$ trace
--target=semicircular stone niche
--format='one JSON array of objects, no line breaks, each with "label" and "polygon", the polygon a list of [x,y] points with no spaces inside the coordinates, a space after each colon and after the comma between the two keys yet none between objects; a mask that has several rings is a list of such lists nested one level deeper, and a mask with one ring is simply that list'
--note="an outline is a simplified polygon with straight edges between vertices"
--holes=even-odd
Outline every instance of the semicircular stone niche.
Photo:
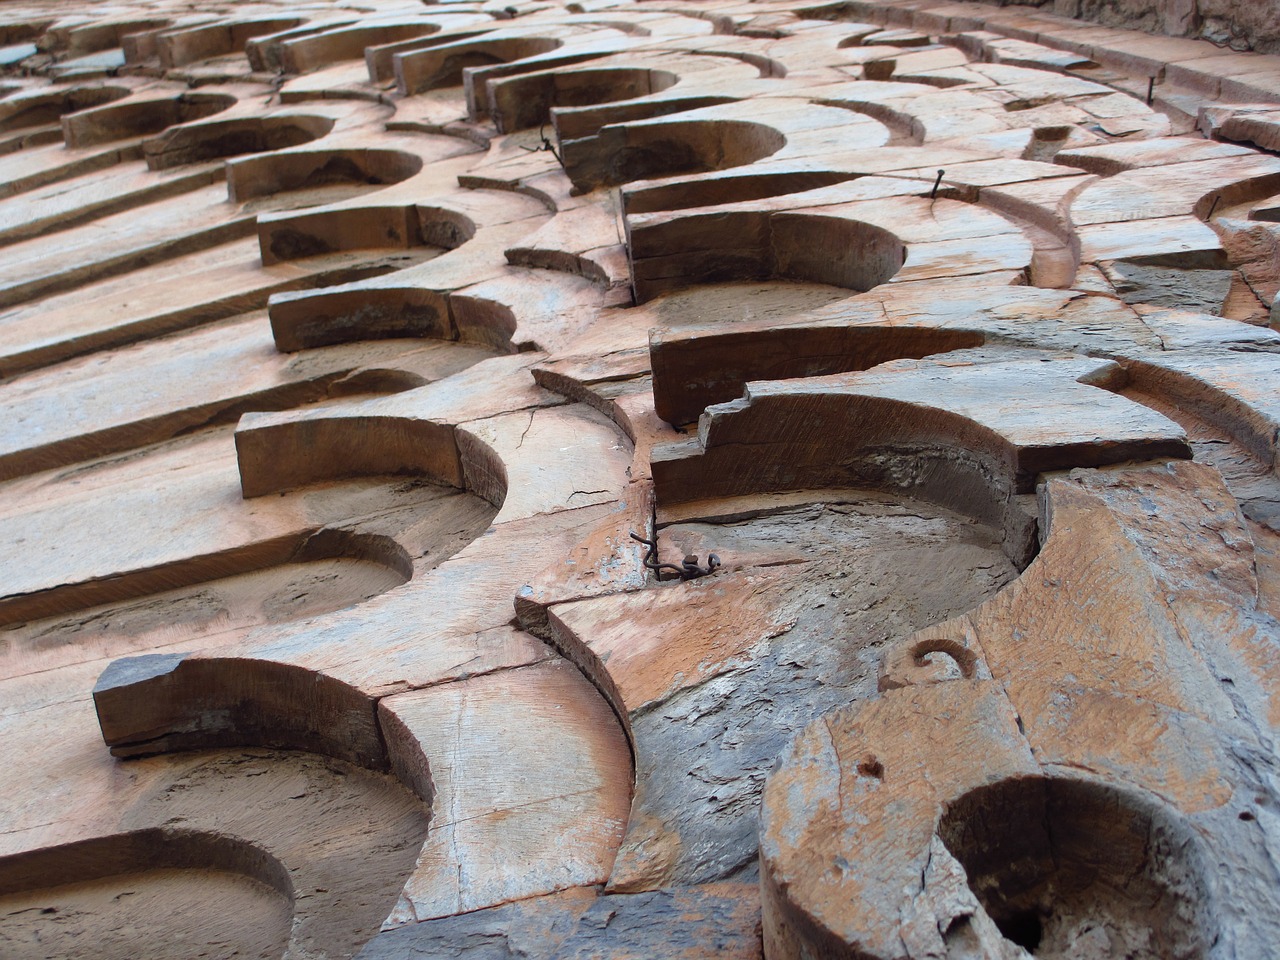
[{"label": "semicircular stone niche", "polygon": [[403,149],[347,148],[346,149],[298,150],[252,155],[227,162],[228,195],[232,201],[245,204],[244,209],[251,212],[309,207],[351,199],[403,181],[419,172],[424,164],[421,157]]},{"label": "semicircular stone niche", "polygon": [[[499,508],[476,495],[422,479],[371,477],[329,482],[303,494],[337,514],[347,510],[354,519],[307,534],[280,554],[244,552],[195,559],[189,568],[141,572],[77,590],[74,585],[47,593],[37,607],[39,616],[18,618],[1,605],[0,626],[0,664],[13,675],[75,663],[167,649],[207,649],[236,642],[255,627],[298,620],[354,606],[426,574],[485,531]],[[118,595],[103,602],[103,590],[115,590]],[[365,520],[358,519],[376,505],[378,512]]]},{"label": "semicircular stone niche", "polygon": [[786,144],[786,137],[778,130],[761,123],[727,119],[684,121],[677,119],[660,125],[607,126],[596,137],[562,143],[565,171],[579,191],[586,192],[602,186],[617,186],[639,180],[655,179],[685,173],[702,173],[747,165],[779,151]]},{"label": "semicircular stone niche", "polygon": [[629,309],[633,313],[637,327],[647,330],[654,328],[677,330],[682,327],[733,323],[739,321],[777,321],[823,308],[848,298],[852,294],[848,289],[823,282],[786,279],[760,280],[744,278],[701,283],[676,288]]},{"label": "semicircular stone niche", "polygon": [[0,912],[6,915],[0,934],[0,947],[11,960],[52,957],[155,958],[174,956],[180,951],[214,947],[234,957],[280,957],[285,950],[291,913],[288,901],[272,888],[234,872],[211,869],[158,869],[118,874],[98,880],[67,884],[0,898]]},{"label": "semicircular stone niche", "polygon": [[185,753],[132,762],[133,788],[118,794],[121,832],[0,858],[0,955],[9,960],[168,960],[175,957],[278,959],[285,955],[342,958],[354,955],[392,909],[425,839],[429,812],[420,799],[391,776],[311,753],[247,749]]},{"label": "semicircular stone niche", "polygon": [[204,119],[229,109],[237,103],[235,96],[224,92],[193,91],[171,96],[123,98],[123,102],[113,102],[74,111],[61,119],[63,136],[68,148],[81,148],[136,136],[145,136],[162,133],[169,126]]},{"label": "semicircular stone niche", "polygon": [[608,66],[588,67],[572,69],[540,71],[501,79],[487,84],[488,112],[500,132],[510,132],[548,122],[551,107],[579,107],[626,100],[666,90],[678,83],[678,75],[666,70],[643,67]]},{"label": "semicircular stone niche", "polygon": [[124,86],[87,84],[82,86],[47,91],[37,90],[13,96],[0,105],[0,132],[20,129],[58,122],[63,115],[99,106],[129,96],[130,89]]},{"label": "semicircular stone niche", "polygon": [[822,283],[853,292],[865,292],[889,281],[901,270],[909,255],[906,246],[893,232],[867,222],[837,216],[749,211],[699,213],[641,223],[635,217],[628,222],[633,288],[637,302],[644,302],[666,292],[692,285],[739,280],[776,280]]}]

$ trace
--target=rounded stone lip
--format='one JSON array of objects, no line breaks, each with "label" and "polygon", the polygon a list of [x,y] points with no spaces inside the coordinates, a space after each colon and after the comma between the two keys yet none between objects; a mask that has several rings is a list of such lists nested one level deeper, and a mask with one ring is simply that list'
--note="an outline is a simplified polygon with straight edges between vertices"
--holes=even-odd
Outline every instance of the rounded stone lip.
[{"label": "rounded stone lip", "polygon": [[259,197],[321,185],[348,183],[376,188],[403,182],[421,171],[424,159],[410,151],[384,147],[349,147],[319,148],[304,147],[245,156],[227,161],[226,166],[229,198],[233,202],[242,202]]},{"label": "rounded stone lip", "polygon": [[238,837],[207,831],[166,826],[149,828],[81,840],[49,848],[44,848],[0,858],[0,896],[43,887],[97,880],[145,870],[171,868],[176,869],[219,870],[242,875],[265,885],[292,903],[296,895],[289,871],[275,856],[259,845]]}]

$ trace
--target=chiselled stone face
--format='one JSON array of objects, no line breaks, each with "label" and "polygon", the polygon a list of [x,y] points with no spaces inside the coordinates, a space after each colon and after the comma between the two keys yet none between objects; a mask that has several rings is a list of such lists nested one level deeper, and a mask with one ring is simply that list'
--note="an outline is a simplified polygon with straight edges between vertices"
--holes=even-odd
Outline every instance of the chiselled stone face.
[{"label": "chiselled stone face", "polygon": [[1016,8],[937,0],[491,3],[188,4],[127,0],[110,8],[36,1],[0,13],[0,913],[2,958],[704,958],[1264,958],[1277,942],[1275,734],[1280,720],[1280,404],[1280,31],[1261,5],[1063,3]]}]

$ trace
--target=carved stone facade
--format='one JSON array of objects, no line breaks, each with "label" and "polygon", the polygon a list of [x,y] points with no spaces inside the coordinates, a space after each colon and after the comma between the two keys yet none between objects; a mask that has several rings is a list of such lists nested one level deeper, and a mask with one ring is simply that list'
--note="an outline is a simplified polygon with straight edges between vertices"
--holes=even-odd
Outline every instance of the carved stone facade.
[{"label": "carved stone facade", "polygon": [[1064,12],[1201,37],[1216,16],[1236,43],[1267,50],[1275,6],[1057,4],[1021,8],[939,0],[470,2],[34,3],[0,8],[0,744],[0,958],[666,958],[1269,958],[1280,941],[1280,306],[1280,57],[1066,18]]}]

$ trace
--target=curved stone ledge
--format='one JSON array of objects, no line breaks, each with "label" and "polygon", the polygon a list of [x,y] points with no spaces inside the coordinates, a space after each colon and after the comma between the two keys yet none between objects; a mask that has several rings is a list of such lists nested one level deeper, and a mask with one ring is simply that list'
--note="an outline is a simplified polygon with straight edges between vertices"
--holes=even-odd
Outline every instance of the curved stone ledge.
[{"label": "curved stone ledge", "polygon": [[126,138],[157,134],[171,126],[204,119],[231,108],[238,100],[228,93],[194,91],[167,97],[132,96],[111,104],[78,110],[61,118],[64,143],[70,148],[81,148]]},{"label": "curved stone ledge", "polygon": [[347,148],[326,150],[293,150],[229,161],[226,166],[229,200],[239,203],[258,197],[337,183],[382,186],[398,183],[418,173],[424,164],[421,157],[408,151],[382,148]]},{"label": "curved stone ledge", "polygon": [[[132,757],[187,750],[246,745],[304,750],[341,759],[378,771],[390,768],[375,716],[375,701],[345,683],[298,666],[264,661],[170,654],[152,654],[113,661],[99,678],[92,692],[103,738],[115,757]],[[423,769],[418,777],[407,781],[428,803],[431,797],[429,773]]]},{"label": "curved stone ledge", "polygon": [[278,114],[268,117],[244,117],[194,121],[170,127],[159,136],[143,142],[143,152],[149,168],[158,170],[225,157],[295,146],[321,138],[334,129],[334,119],[316,114]]}]

